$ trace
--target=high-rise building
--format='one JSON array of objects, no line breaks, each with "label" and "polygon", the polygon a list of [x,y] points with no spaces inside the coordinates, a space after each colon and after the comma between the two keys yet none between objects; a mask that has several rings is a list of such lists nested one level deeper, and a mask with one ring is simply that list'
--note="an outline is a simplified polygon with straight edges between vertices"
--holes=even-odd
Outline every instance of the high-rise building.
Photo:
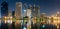
[{"label": "high-rise building", "polygon": [[40,17],[40,6],[38,4],[38,17]]},{"label": "high-rise building", "polygon": [[16,5],[15,16],[17,19],[21,19],[19,18],[22,17],[22,2],[16,2]]},{"label": "high-rise building", "polygon": [[32,5],[30,3],[29,6],[27,10],[27,17],[28,15],[31,19],[32,13],[31,14],[32,11]]},{"label": "high-rise building", "polygon": [[31,9],[28,9],[27,11],[27,15],[30,19],[31,17]]},{"label": "high-rise building", "polygon": [[1,10],[1,17],[6,16],[8,16],[8,3],[9,2],[6,1],[2,2],[1,7],[2,5]]},{"label": "high-rise building", "polygon": [[30,9],[31,13],[31,17],[35,16],[34,15],[34,11],[33,8],[31,4],[30,3],[28,9]]},{"label": "high-rise building", "polygon": [[39,7],[34,5],[33,10],[33,17],[39,17],[40,13],[40,8]]}]

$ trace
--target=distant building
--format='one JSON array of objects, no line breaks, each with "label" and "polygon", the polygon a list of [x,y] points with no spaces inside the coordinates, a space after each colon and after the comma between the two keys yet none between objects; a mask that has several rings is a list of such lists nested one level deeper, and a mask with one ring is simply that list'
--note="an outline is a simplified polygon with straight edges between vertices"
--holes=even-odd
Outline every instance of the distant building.
[{"label": "distant building", "polygon": [[16,2],[16,8],[15,12],[15,16],[18,20],[21,16],[22,18],[22,2]]},{"label": "distant building", "polygon": [[58,13],[57,11],[56,17],[60,17],[59,11]]},{"label": "distant building", "polygon": [[12,17],[15,18],[15,11],[12,11]]},{"label": "distant building", "polygon": [[40,10],[39,6],[35,6],[34,4],[33,11],[33,15],[31,16],[35,17],[39,17],[40,15]]},{"label": "distant building", "polygon": [[8,10],[8,17],[12,17],[12,10]]},{"label": "distant building", "polygon": [[29,6],[27,10],[27,16],[31,18],[32,16],[32,5],[30,3]]},{"label": "distant building", "polygon": [[1,10],[1,17],[6,16],[8,16],[8,2],[4,1],[3,3],[2,1],[1,7],[2,5]]},{"label": "distant building", "polygon": [[44,18],[45,16],[46,18],[46,13],[42,13],[40,17]]},{"label": "distant building", "polygon": [[30,19],[31,17],[31,9],[28,9],[27,11],[27,15]]}]

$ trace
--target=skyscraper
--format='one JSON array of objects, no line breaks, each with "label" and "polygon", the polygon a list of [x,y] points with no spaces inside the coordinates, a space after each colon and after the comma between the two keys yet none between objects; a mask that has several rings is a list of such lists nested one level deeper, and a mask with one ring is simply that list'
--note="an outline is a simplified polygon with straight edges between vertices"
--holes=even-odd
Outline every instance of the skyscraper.
[{"label": "skyscraper", "polygon": [[40,6],[38,4],[38,17],[40,17]]},{"label": "skyscraper", "polygon": [[27,11],[27,15],[30,19],[31,17],[31,9],[28,9]]},{"label": "skyscraper", "polygon": [[6,1],[2,2],[1,7],[2,5],[1,10],[1,17],[6,16],[8,16],[8,3],[9,2]]},{"label": "skyscraper", "polygon": [[33,10],[33,16],[35,17],[39,17],[40,13],[40,8],[39,7],[34,5]]},{"label": "skyscraper", "polygon": [[30,3],[29,6],[27,10],[27,16],[31,18],[32,12],[31,14],[32,10],[32,5]]},{"label": "skyscraper", "polygon": [[16,2],[16,8],[15,12],[15,16],[18,20],[21,16],[22,18],[22,2]]}]

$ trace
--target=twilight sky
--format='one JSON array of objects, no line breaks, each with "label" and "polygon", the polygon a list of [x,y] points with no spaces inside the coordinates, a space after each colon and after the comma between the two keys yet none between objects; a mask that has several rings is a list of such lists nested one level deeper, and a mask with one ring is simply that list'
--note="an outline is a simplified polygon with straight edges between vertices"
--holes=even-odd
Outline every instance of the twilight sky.
[{"label": "twilight sky", "polygon": [[[4,1],[8,1],[9,6],[9,10],[15,10],[16,1],[17,3],[18,1],[24,3],[31,4],[34,5],[32,4],[40,5],[40,13],[46,13],[47,17],[48,15],[52,15],[56,14],[57,11],[60,11],[60,4],[60,0],[6,0]],[[2,1],[3,1],[5,0],[0,0],[0,5]],[[57,10],[58,8],[59,10]]]}]

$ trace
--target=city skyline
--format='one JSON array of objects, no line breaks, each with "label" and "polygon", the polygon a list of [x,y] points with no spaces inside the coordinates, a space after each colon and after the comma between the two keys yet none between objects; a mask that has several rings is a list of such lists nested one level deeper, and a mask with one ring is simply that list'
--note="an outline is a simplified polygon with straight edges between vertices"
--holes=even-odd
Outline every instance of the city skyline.
[{"label": "city skyline", "polygon": [[60,29],[60,0],[0,0],[0,28],[3,29]]},{"label": "city skyline", "polygon": [[[15,6],[16,2],[22,2],[24,5],[24,2],[28,4],[26,5],[30,4],[35,5],[33,4],[37,5],[40,5],[40,13],[46,13],[47,16],[56,14],[57,11],[60,11],[60,4],[59,5],[60,1],[60,0],[6,0],[5,1],[7,1],[9,6],[8,5],[9,8],[7,9],[11,10],[15,10],[16,8],[16,4]],[[4,1],[5,0],[1,0],[0,1],[0,5],[2,1]],[[58,8],[59,10],[57,10]],[[22,12],[23,12],[23,11],[22,10]]]}]

